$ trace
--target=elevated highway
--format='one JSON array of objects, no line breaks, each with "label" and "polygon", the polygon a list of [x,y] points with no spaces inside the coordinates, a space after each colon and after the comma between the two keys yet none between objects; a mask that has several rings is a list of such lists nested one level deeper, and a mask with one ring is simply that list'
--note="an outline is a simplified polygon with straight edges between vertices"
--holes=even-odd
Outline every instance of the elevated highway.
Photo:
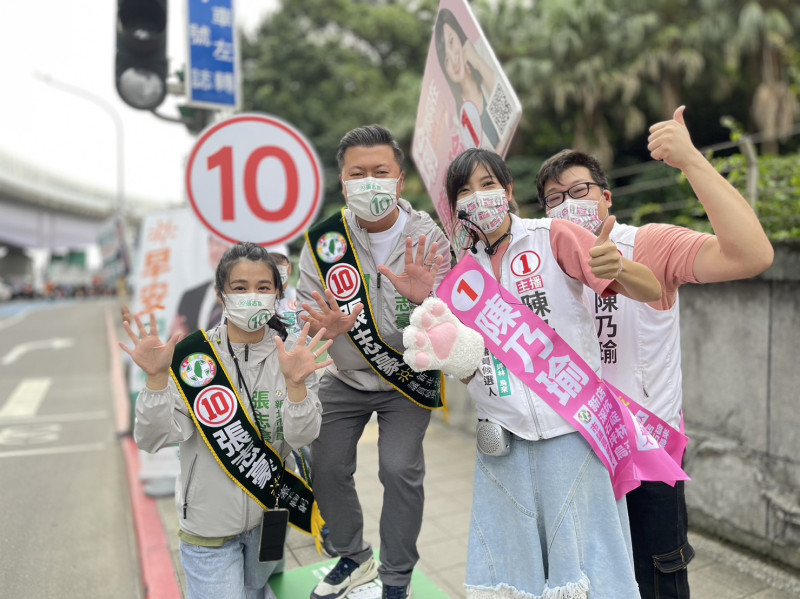
[{"label": "elevated highway", "polygon": [[[117,212],[118,200],[116,192],[94,188],[49,172],[39,167],[19,160],[10,155],[0,152],[0,245],[19,248],[53,249],[85,246],[96,242],[99,228]],[[135,227],[143,214],[151,210],[177,206],[178,198],[166,198],[162,201],[125,197],[126,221],[129,227]]]}]

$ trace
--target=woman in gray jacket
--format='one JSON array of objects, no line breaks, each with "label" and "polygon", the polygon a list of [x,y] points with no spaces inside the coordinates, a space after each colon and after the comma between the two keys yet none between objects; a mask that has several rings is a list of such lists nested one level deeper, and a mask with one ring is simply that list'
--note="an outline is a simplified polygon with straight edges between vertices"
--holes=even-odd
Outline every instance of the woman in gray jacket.
[{"label": "woman in gray jacket", "polygon": [[[316,363],[317,356],[325,352],[332,341],[321,343],[324,329],[309,340],[307,324],[297,337],[289,337],[273,306],[283,292],[279,269],[264,247],[244,242],[228,249],[217,267],[215,282],[217,296],[223,307],[223,324],[213,329],[194,333],[179,342],[181,335],[175,334],[165,343],[159,340],[156,322],[151,313],[149,332],[136,316],[137,334],[127,322],[123,324],[134,346],[120,345],[146,374],[146,385],[137,398],[134,438],[140,448],[151,453],[171,444],[180,444],[180,470],[175,497],[180,525],[180,550],[189,599],[268,599],[274,596],[266,581],[281,562],[258,560],[262,518],[277,515],[278,498],[289,497],[293,516],[308,517],[317,509],[309,492],[287,483],[283,462],[293,450],[308,444],[318,436],[322,410],[317,394],[315,369],[329,365],[332,360]],[[261,543],[281,547],[286,533],[278,526],[280,540],[264,538]]]}]

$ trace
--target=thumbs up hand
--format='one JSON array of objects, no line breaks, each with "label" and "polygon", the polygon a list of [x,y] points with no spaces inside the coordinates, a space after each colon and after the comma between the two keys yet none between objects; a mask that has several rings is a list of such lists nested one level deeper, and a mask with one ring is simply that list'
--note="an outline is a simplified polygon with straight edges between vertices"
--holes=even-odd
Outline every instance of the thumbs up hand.
[{"label": "thumbs up hand", "polygon": [[608,238],[614,226],[616,220],[616,216],[608,216],[604,221],[596,241],[595,246],[590,249],[590,258],[588,263],[593,273],[597,278],[606,279],[615,279],[622,271],[622,256],[614,242]]},{"label": "thumbs up hand", "polygon": [[698,157],[702,158],[702,154],[694,147],[683,117],[685,106],[682,105],[675,110],[672,120],[664,121],[656,123],[649,128],[650,134],[648,138],[648,148],[654,160],[660,160],[671,166],[682,170]]}]

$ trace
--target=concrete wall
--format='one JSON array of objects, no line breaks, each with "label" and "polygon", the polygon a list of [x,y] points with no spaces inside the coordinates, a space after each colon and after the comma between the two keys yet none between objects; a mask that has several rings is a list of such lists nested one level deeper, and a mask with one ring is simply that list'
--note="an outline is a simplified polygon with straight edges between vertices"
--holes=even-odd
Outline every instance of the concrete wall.
[{"label": "concrete wall", "polygon": [[685,469],[694,480],[686,486],[692,526],[715,534],[800,569],[800,250],[789,246],[777,246],[775,265],[758,279],[705,286],[685,286],[680,292],[684,402],[686,429],[691,441],[687,450]]},{"label": "concrete wall", "polygon": [[[800,568],[800,247],[777,246],[774,266],[758,279],[711,285],[686,285],[680,291],[684,402],[686,431],[690,438],[684,467],[693,480],[686,485],[691,527],[716,535],[795,568]],[[435,416],[474,435],[475,409],[459,381],[448,378],[446,387],[449,412]]]}]

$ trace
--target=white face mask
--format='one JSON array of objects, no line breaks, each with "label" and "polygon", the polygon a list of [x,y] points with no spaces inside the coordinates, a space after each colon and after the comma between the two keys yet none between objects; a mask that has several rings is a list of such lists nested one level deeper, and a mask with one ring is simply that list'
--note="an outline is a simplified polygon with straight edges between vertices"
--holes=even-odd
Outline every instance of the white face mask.
[{"label": "white face mask", "polygon": [[289,277],[288,271],[289,267],[287,266],[278,265],[277,267],[280,274],[281,282],[285,289],[288,281],[288,275]]},{"label": "white face mask", "polygon": [[500,227],[509,211],[505,189],[495,189],[484,191],[477,191],[457,201],[456,206],[456,212],[465,211],[471,223],[462,219],[466,226],[474,230],[480,230],[487,234],[495,231]]},{"label": "white face mask", "polygon": [[225,305],[223,314],[235,325],[244,331],[253,332],[264,328],[269,320],[275,313],[276,294],[252,293],[245,294],[222,294]]},{"label": "white face mask", "polygon": [[344,181],[348,208],[361,219],[370,222],[375,222],[390,214],[397,204],[397,186],[399,179],[365,177],[365,178],[352,179]]},{"label": "white face mask", "polygon": [[599,214],[598,202],[590,200],[578,200],[569,198],[554,208],[550,209],[548,216],[555,219],[563,219],[574,223],[586,229],[595,234],[599,231],[602,224]]}]

